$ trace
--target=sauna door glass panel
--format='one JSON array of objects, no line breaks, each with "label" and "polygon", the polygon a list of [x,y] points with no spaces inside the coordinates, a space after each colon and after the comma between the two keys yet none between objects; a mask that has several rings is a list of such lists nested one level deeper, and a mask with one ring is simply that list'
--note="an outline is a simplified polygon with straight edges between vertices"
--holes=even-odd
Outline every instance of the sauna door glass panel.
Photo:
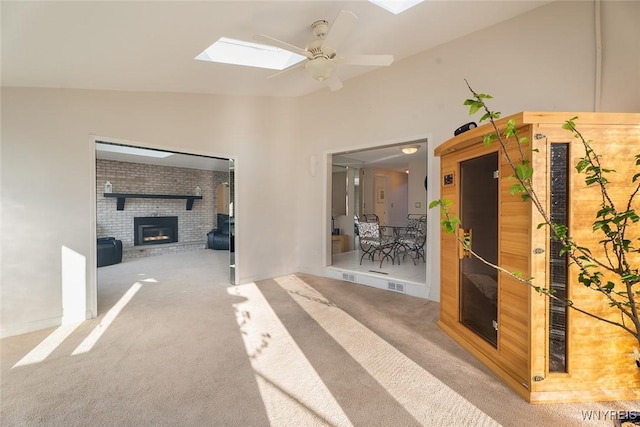
[{"label": "sauna door glass panel", "polygon": [[[497,177],[498,165],[498,153],[483,156],[460,163],[461,186],[460,190],[461,226],[471,243],[471,250],[490,263],[497,264],[498,259],[498,181]],[[466,252],[461,252],[460,267],[460,322],[493,345],[497,347],[497,271]]]}]

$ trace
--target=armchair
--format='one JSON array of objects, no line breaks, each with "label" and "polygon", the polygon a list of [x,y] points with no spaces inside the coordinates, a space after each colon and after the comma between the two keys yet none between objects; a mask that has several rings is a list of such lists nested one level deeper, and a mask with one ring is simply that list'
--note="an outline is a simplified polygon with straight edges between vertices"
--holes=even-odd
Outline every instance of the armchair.
[{"label": "armchair", "polygon": [[217,228],[214,229],[207,233],[207,248],[217,250],[229,250],[230,236],[230,229],[233,225],[233,219],[226,214],[217,214]]}]

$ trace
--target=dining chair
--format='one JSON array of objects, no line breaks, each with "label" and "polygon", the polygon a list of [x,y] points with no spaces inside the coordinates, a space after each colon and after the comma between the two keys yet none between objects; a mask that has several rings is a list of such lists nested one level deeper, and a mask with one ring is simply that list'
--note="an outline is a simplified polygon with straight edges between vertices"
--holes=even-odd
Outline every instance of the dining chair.
[{"label": "dining chair", "polygon": [[412,258],[414,265],[416,265],[416,261],[421,259],[426,263],[424,248],[426,241],[426,216],[416,216],[408,215],[407,226],[404,232],[397,239],[396,255],[399,263],[401,254],[403,260],[407,254]]},{"label": "dining chair", "polygon": [[388,236],[384,235],[378,222],[371,222],[358,220],[359,237],[359,241],[362,252],[360,263],[362,266],[362,261],[366,255],[373,262],[378,253],[380,256],[380,268],[385,259],[390,259],[394,265],[395,261],[395,247],[396,241],[393,236]]},{"label": "dining chair", "polygon": [[379,217],[376,215],[378,214],[362,214],[361,216],[365,223],[366,222],[375,222],[379,224]]}]

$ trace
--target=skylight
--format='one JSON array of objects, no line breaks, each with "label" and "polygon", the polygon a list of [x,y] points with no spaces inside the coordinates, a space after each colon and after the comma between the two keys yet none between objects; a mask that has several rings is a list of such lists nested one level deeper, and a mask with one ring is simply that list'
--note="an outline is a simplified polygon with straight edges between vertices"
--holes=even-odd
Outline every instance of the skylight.
[{"label": "skylight", "polygon": [[395,14],[398,14],[422,2],[424,0],[369,0],[370,2],[375,4]]},{"label": "skylight", "polygon": [[307,58],[306,57],[276,47],[222,37],[194,58],[199,60],[264,68],[278,70],[282,70],[299,62]]}]

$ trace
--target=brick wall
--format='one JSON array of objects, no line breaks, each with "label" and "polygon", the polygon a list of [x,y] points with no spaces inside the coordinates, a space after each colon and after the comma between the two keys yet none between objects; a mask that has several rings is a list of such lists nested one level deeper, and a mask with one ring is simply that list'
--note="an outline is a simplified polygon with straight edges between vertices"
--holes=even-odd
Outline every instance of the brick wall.
[{"label": "brick wall", "polygon": [[[123,258],[128,259],[151,255],[199,250],[206,248],[206,234],[216,227],[217,186],[229,179],[228,173],[205,170],[162,166],[98,159],[96,163],[97,213],[97,237],[114,237],[123,241]],[[140,216],[178,216],[178,243],[141,246],[134,247],[133,218]],[[111,182],[114,193],[166,194],[183,195],[193,195],[197,186],[201,187],[203,199],[194,201],[192,210],[186,210],[186,199],[142,199],[128,198],[122,211],[116,210],[117,198],[104,198],[105,185],[107,181]]]}]

